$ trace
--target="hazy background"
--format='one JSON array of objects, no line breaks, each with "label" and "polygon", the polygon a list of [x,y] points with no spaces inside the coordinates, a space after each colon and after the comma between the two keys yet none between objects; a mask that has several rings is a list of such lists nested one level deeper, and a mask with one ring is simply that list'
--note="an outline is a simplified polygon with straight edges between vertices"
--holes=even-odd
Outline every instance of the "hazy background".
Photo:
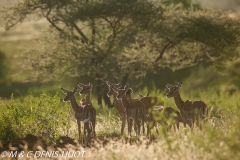
[{"label": "hazy background", "polygon": [[237,11],[238,13],[240,5],[240,1],[238,0],[194,0],[195,3],[199,3],[203,5],[208,7],[212,7],[216,9],[224,10],[228,10]]},{"label": "hazy background", "polygon": [[[6,62],[7,66],[6,73],[6,79],[4,85],[8,89],[3,89],[4,87],[0,90],[0,96],[9,97],[13,93],[16,95],[32,92],[42,92],[32,86],[37,86],[41,88],[41,90],[52,90],[47,86],[53,84],[42,84],[32,79],[31,74],[33,71],[21,66],[23,66],[23,62],[27,57],[22,56],[32,47],[39,47],[37,40],[43,32],[48,29],[48,23],[45,19],[41,19],[37,21],[24,21],[23,23],[19,24],[7,31],[4,28],[4,20],[1,15],[0,28],[0,48],[5,54]],[[240,73],[236,70],[236,66],[240,63],[238,59],[235,63],[229,64],[228,68],[224,71],[220,72],[216,72],[214,67],[210,66],[205,66],[201,64],[197,65],[198,66],[182,69],[174,72],[170,70],[166,69],[161,72],[167,76],[163,77],[156,77],[156,75],[148,75],[145,80],[140,89],[144,88],[144,85],[150,84],[151,86],[152,82],[146,82],[150,79],[155,79],[156,82],[158,79],[163,80],[160,84],[155,84],[163,87],[166,82],[176,82],[176,76],[178,80],[183,80],[190,83],[184,84],[186,89],[194,87],[200,87],[207,85],[214,85],[218,84],[222,90],[228,90],[233,91],[237,89],[236,84],[228,81],[230,83],[226,85],[220,85],[228,79],[230,75],[233,76],[234,82],[240,80],[237,78]],[[231,10],[235,12],[239,12],[240,1],[236,0],[196,0],[192,3],[199,3],[203,5],[226,11],[227,10]],[[14,4],[18,0],[1,0],[0,5],[7,4]],[[55,84],[56,88],[60,88],[63,83],[59,82]],[[134,82],[129,81],[130,85]],[[217,83],[216,81],[217,77],[218,79]],[[195,79],[198,77],[198,80]]]}]

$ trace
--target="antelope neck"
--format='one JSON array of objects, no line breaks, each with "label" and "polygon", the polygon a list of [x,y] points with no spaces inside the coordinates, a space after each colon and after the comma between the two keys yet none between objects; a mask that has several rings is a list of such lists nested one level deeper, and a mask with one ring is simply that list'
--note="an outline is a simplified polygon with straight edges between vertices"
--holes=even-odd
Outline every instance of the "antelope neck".
[{"label": "antelope neck", "polygon": [[126,110],[128,107],[129,103],[125,94],[123,97],[122,95],[122,101],[121,99],[122,103],[122,104]]},{"label": "antelope neck", "polygon": [[180,110],[181,110],[184,103],[184,102],[181,98],[180,94],[178,92],[178,94],[174,96],[174,100],[176,104],[179,109]]},{"label": "antelope neck", "polygon": [[91,104],[90,95],[90,93],[89,93],[85,95],[85,98],[86,104]]},{"label": "antelope neck", "polygon": [[115,92],[112,92],[113,98],[114,96],[114,101],[117,102],[115,101],[119,101],[119,99],[117,99],[117,95],[119,95]]},{"label": "antelope neck", "polygon": [[74,111],[74,112],[78,112],[77,111],[79,107],[76,101],[75,96],[71,96],[73,97],[69,97],[71,98],[69,99],[72,107]]},{"label": "antelope neck", "polygon": [[120,99],[117,99],[117,97],[118,93],[114,92],[113,91],[112,95],[114,99],[114,105],[120,114],[121,116],[121,114],[125,114],[125,107]]}]

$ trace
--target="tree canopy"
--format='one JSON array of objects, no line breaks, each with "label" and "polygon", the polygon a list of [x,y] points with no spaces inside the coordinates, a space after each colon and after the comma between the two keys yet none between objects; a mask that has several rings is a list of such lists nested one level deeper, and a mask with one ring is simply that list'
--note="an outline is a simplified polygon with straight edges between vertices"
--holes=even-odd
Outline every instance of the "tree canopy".
[{"label": "tree canopy", "polygon": [[41,63],[33,61],[33,66],[39,68],[43,71],[58,72],[64,72],[76,75],[96,75],[92,73],[106,74],[115,73],[114,77],[120,77],[126,73],[130,72],[135,73],[150,70],[157,67],[167,67],[176,69],[195,64],[201,61],[213,61],[221,66],[226,60],[230,60],[238,56],[237,48],[239,44],[240,26],[238,17],[231,17],[230,13],[206,9],[195,10],[190,8],[188,10],[181,5],[167,5],[160,1],[128,0],[118,1],[112,0],[29,0],[25,0],[16,5],[9,7],[6,16],[7,21],[6,26],[7,29],[29,17],[34,17],[35,19],[46,18],[50,25],[52,33],[58,33],[48,37],[46,46],[47,50],[38,52],[38,58],[35,57],[36,60],[42,59]]},{"label": "tree canopy", "polygon": [[129,75],[134,75],[135,78],[140,78],[145,76],[147,72],[157,72],[161,68],[169,68],[174,70],[197,64],[202,61],[211,63],[215,65],[219,68],[223,67],[226,62],[230,61],[239,56],[238,48],[239,44],[240,28],[240,17],[229,12],[223,12],[201,7],[196,9],[194,6],[187,5],[189,1],[183,1],[187,3],[173,5],[171,1],[143,0],[123,0],[119,1],[115,0],[24,0],[15,5],[7,6],[5,14],[6,24],[6,28],[9,29],[15,25],[22,22],[26,19],[38,20],[44,18],[49,22],[50,29],[39,42],[39,47],[31,49],[30,59],[31,67],[37,71],[38,77],[61,75],[82,76],[86,76],[94,78],[98,81],[110,80],[115,81],[121,81],[123,76],[126,80]]}]

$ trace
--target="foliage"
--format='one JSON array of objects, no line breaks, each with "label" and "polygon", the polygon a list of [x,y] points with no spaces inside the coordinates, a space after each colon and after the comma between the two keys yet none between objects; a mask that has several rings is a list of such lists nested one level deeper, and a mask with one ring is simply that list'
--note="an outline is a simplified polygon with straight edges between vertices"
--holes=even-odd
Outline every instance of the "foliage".
[{"label": "foliage", "polygon": [[[96,131],[98,139],[91,148],[85,148],[86,152],[85,158],[106,159],[147,159],[145,158],[157,159],[238,159],[239,155],[240,140],[238,135],[240,122],[239,116],[240,92],[236,92],[232,95],[227,92],[218,92],[213,89],[208,88],[190,91],[184,90],[184,85],[180,91],[183,100],[190,99],[199,99],[205,101],[211,112],[208,123],[205,124],[203,130],[184,128],[181,123],[180,129],[176,134],[173,130],[165,136],[160,128],[160,134],[153,133],[155,138],[150,144],[145,136],[141,136],[139,141],[126,142],[124,139],[120,140],[120,128],[121,124],[115,108],[111,110],[105,108],[101,110],[96,105],[95,97],[93,97],[93,103],[97,110],[97,120]],[[69,103],[62,104],[58,95],[50,96],[43,94],[38,96],[34,96],[30,95],[21,100],[12,97],[10,100],[0,100],[1,117],[0,120],[1,125],[0,131],[1,139],[6,141],[25,136],[28,132],[49,139],[55,139],[61,135],[66,134],[67,127],[70,131],[68,135],[73,138],[77,138],[77,131],[73,113]],[[168,99],[164,98],[164,94],[156,88],[152,90],[143,89],[140,93],[150,92],[150,95],[156,96],[165,101],[165,106],[171,106],[176,107],[173,99]],[[70,126],[67,122],[70,115]],[[134,93],[133,98],[135,98],[137,93]],[[74,147],[77,151],[78,146]]]},{"label": "foliage", "polygon": [[8,141],[12,139],[23,137],[28,134],[31,134],[39,136],[50,141],[60,136],[60,134],[63,134],[60,129],[66,130],[65,129],[70,126],[67,123],[68,111],[66,106],[61,106],[58,95],[53,96],[49,96],[45,94],[41,94],[38,98],[31,95],[26,97],[22,100],[18,100],[11,96],[11,100],[1,100],[1,112],[0,124],[1,124],[0,128],[1,132],[0,135],[0,139],[5,140],[3,141]]},{"label": "foliage", "polygon": [[[231,60],[239,55],[237,49],[239,42],[238,38],[240,33],[238,16],[231,17],[229,13],[206,9],[195,10],[190,8],[186,9],[181,5],[167,5],[161,1],[142,1],[138,0],[124,1],[107,0],[101,1],[82,1],[68,0],[52,1],[28,0],[13,6],[9,7],[5,15],[7,20],[6,27],[8,29],[27,18],[30,15],[37,19],[44,18],[48,21],[51,27],[50,31],[39,43],[39,47],[31,50],[31,66],[36,72],[39,78],[52,78],[56,75],[73,76],[79,76],[83,75],[98,79],[111,79],[118,80],[126,74],[130,74],[138,77],[142,77],[146,76],[146,72],[156,72],[161,68],[168,67],[174,70],[197,64],[202,61],[213,63],[218,67],[222,67],[226,62]],[[37,52],[37,56],[32,55]],[[29,67],[28,63],[24,63]]]},{"label": "foliage", "polygon": [[239,59],[236,60],[227,64],[225,68],[224,66],[223,69],[216,72],[216,68],[212,67],[214,66],[210,66],[200,65],[199,67],[189,68],[195,72],[190,73],[188,77],[185,79],[183,79],[184,87],[187,90],[197,90],[203,88],[214,88],[216,92],[216,93],[225,92],[230,92],[228,93],[233,94],[240,89],[239,79],[240,73],[238,69],[239,65]]}]

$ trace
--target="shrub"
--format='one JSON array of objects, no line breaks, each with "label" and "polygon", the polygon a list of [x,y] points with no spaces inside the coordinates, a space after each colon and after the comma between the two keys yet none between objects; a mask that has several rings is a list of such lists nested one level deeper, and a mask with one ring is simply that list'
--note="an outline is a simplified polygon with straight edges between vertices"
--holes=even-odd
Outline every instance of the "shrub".
[{"label": "shrub", "polygon": [[12,139],[23,137],[29,133],[38,136],[45,138],[49,140],[52,140],[63,134],[61,129],[67,128],[70,125],[66,123],[68,115],[67,107],[63,107],[60,103],[60,99],[57,95],[53,96],[49,96],[45,94],[41,94],[38,98],[31,95],[26,97],[22,100],[14,99],[13,95],[9,101],[5,100],[1,100],[0,124],[1,124],[0,129],[1,130],[0,135],[0,139],[5,140],[3,141],[8,141]]}]

